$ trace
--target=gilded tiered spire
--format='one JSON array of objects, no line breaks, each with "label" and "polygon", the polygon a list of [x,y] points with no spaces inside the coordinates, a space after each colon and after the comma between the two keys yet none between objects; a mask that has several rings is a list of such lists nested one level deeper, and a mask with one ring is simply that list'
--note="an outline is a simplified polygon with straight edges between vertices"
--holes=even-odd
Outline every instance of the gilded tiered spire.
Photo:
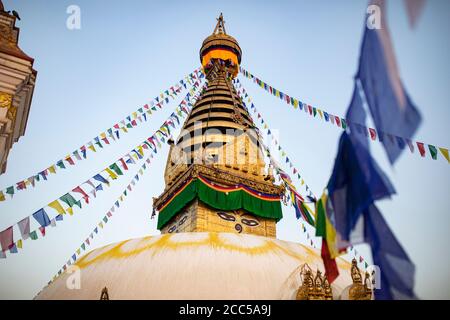
[{"label": "gilded tiered spire", "polygon": [[274,185],[272,179],[267,179],[266,166],[255,125],[249,113],[232,84],[232,80],[237,74],[241,60],[241,50],[236,39],[226,34],[223,17],[220,15],[213,33],[204,40],[200,52],[200,60],[206,76],[207,86],[195,103],[176,141],[172,141],[166,166],[165,175],[166,186],[163,194],[154,201],[155,208],[159,211],[158,226],[162,232],[220,231],[244,233],[252,233],[268,236],[275,236],[275,222],[281,218],[280,187]]}]

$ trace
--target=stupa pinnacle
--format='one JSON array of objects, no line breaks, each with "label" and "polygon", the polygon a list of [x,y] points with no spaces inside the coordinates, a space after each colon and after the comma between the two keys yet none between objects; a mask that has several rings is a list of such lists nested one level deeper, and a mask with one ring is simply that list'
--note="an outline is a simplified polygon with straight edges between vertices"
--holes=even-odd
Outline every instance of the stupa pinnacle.
[{"label": "stupa pinnacle", "polygon": [[280,195],[283,189],[266,178],[266,166],[255,126],[249,113],[232,84],[232,80],[237,74],[242,53],[237,41],[225,31],[223,16],[219,16],[214,32],[204,40],[200,52],[200,58],[207,80],[207,86],[193,107],[176,142],[171,146],[165,172],[165,190],[154,202],[155,208],[159,211],[158,226],[162,233],[183,232],[198,232],[207,231],[247,233],[275,237],[276,233],[275,224],[281,217]]}]

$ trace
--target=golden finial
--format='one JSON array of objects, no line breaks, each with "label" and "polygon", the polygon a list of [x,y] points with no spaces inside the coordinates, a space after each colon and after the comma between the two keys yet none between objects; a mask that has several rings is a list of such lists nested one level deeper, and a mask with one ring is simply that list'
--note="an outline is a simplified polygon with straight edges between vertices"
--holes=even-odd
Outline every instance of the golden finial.
[{"label": "golden finial", "polygon": [[316,275],[314,282],[314,298],[318,300],[322,300],[324,295],[323,286],[323,279],[320,270],[317,270]]},{"label": "golden finial", "polygon": [[100,300],[109,300],[109,296],[107,287],[104,287],[102,290]]},{"label": "golden finial", "polygon": [[362,284],[362,277],[359,269],[357,265],[357,261],[354,257],[352,261],[351,272],[351,276],[354,284],[355,283]]},{"label": "golden finial", "polygon": [[332,288],[331,287],[326,276],[325,274],[323,282],[324,295],[324,299],[327,300],[333,300]]},{"label": "golden finial", "polygon": [[224,23],[225,25],[225,21],[223,20],[223,16],[221,12],[219,18],[215,19],[217,20],[217,23],[213,33],[214,34],[218,33],[219,34],[226,34],[225,28]]},{"label": "golden finial", "polygon": [[357,265],[357,261],[355,258],[352,260],[351,275],[353,282],[353,284],[349,286],[349,300],[372,300],[372,290],[368,287],[367,281],[370,281],[370,277],[368,272],[365,273],[364,285],[362,281],[362,277],[359,269]]}]

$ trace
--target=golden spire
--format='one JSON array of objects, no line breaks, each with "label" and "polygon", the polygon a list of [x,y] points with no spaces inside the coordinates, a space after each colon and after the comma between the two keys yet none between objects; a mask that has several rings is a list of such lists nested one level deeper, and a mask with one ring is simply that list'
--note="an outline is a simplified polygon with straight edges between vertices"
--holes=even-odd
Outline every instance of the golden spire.
[{"label": "golden spire", "polygon": [[225,28],[224,23],[225,25],[225,21],[223,20],[223,16],[221,12],[219,18],[216,19],[217,21],[216,27],[215,28],[213,34],[226,34]]}]

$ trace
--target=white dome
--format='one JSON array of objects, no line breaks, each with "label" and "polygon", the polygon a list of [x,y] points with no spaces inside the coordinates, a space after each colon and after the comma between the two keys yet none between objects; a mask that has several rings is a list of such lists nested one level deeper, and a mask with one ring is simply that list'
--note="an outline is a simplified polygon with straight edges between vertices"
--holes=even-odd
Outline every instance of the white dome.
[{"label": "white dome", "polygon": [[[301,283],[299,275],[301,266],[306,262],[314,272],[318,269],[324,272],[322,260],[318,251],[300,244],[264,237],[242,234],[204,232],[206,233],[185,233],[167,234],[123,241],[94,250],[82,257],[76,264],[80,269],[80,289],[69,289],[67,283],[74,274],[64,273],[37,295],[35,299],[99,299],[103,288],[107,287],[110,299],[295,299],[297,290]],[[332,285],[334,297],[339,297],[343,289],[352,283],[350,275],[350,263],[338,257],[337,262],[341,274]]]}]

